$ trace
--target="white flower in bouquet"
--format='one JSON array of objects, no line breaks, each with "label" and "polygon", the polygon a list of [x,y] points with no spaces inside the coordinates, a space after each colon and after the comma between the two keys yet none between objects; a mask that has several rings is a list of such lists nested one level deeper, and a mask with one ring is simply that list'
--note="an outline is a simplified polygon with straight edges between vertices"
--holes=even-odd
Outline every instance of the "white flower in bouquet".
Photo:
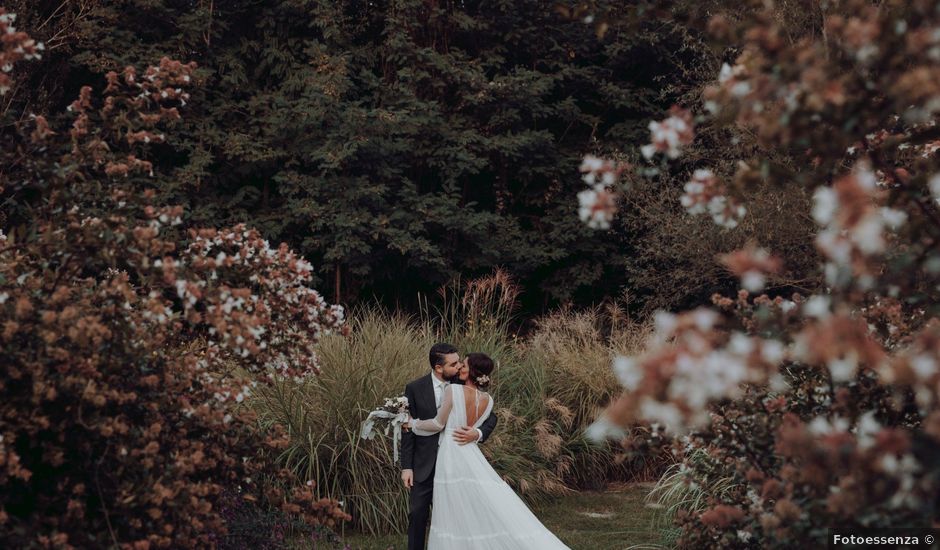
[{"label": "white flower in bouquet", "polygon": [[375,435],[375,424],[381,421],[384,425],[384,433],[388,436],[391,429],[393,438],[394,461],[398,462],[398,448],[401,437],[402,425],[409,420],[409,403],[407,397],[401,396],[384,399],[384,404],[371,412],[362,424],[360,435],[361,439],[373,439]]},{"label": "white flower in bouquet", "polygon": [[385,398],[384,402],[384,406],[376,410],[383,410],[394,413],[403,413],[408,411],[409,402],[405,396],[399,396],[394,398]]}]

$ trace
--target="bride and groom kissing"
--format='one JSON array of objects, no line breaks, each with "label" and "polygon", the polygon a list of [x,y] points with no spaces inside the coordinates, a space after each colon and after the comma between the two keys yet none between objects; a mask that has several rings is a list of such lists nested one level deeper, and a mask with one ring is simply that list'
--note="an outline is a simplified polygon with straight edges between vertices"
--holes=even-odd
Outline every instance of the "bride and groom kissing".
[{"label": "bride and groom kissing", "polygon": [[408,384],[405,389],[410,417],[402,438],[402,480],[410,492],[408,550],[424,550],[429,515],[431,519],[428,541],[428,549],[489,549],[493,550],[528,549],[567,549],[565,545],[544,526],[491,466],[479,448],[479,444],[488,440],[497,423],[497,418],[493,411],[493,399],[487,392],[494,366],[493,360],[483,353],[471,353],[462,359],[455,346],[440,342],[430,348],[429,361],[431,372]]}]

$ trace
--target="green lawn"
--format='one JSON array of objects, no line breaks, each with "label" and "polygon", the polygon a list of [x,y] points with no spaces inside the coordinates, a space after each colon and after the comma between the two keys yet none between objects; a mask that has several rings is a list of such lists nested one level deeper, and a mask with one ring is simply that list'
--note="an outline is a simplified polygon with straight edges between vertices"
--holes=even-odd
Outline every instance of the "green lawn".
[{"label": "green lawn", "polygon": [[[613,488],[602,492],[590,491],[581,492],[533,509],[537,516],[564,542],[573,549],[582,550],[620,549],[661,547],[663,534],[654,524],[657,511],[647,506],[644,499],[652,484],[632,484]],[[347,534],[344,540],[353,550],[403,550],[407,548],[406,536],[400,535],[376,537]]]}]

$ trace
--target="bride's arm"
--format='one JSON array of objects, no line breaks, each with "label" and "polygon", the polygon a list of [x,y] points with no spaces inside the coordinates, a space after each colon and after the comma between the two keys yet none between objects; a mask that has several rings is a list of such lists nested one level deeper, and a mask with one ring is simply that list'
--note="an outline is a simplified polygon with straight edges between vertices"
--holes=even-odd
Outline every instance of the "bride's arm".
[{"label": "bride's arm", "polygon": [[415,435],[422,436],[431,436],[443,430],[453,405],[453,396],[452,385],[444,388],[441,405],[435,418],[424,420],[411,420],[411,427],[412,431]]}]

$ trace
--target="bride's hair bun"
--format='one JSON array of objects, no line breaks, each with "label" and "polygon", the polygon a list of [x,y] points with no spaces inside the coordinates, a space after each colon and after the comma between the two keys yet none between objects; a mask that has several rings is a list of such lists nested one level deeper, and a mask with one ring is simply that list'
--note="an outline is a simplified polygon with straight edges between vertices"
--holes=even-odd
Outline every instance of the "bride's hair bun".
[{"label": "bride's hair bun", "polygon": [[469,369],[469,379],[473,381],[481,390],[487,389],[491,382],[491,375],[494,369],[494,362],[489,356],[483,353],[470,353],[467,357],[467,361]]}]

